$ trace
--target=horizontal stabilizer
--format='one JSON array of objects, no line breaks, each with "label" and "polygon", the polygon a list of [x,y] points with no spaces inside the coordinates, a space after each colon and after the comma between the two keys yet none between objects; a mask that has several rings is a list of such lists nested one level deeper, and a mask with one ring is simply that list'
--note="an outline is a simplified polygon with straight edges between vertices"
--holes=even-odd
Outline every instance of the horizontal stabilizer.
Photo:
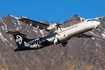
[{"label": "horizontal stabilizer", "polygon": [[32,50],[37,50],[41,48],[44,48],[42,47],[38,48],[34,48],[24,47],[20,47],[22,48],[18,48],[13,51],[21,51]]},{"label": "horizontal stabilizer", "polygon": [[[23,51],[28,50],[32,50],[32,48],[26,47],[21,47],[14,50],[15,51]],[[34,49],[33,48],[33,50],[34,50]]]}]

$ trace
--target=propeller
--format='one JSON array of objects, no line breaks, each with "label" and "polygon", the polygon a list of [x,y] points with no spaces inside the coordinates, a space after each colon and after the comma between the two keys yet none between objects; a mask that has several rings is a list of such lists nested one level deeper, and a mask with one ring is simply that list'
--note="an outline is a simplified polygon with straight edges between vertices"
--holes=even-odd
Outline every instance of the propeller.
[{"label": "propeller", "polygon": [[[55,33],[54,39],[54,43],[56,46],[59,42],[59,39],[55,36],[58,35],[59,35],[59,33]],[[59,19],[58,18],[58,23],[56,23],[55,27],[57,30],[58,32],[59,28],[62,32],[62,30],[60,26],[63,24],[59,23]],[[55,19],[55,21],[56,21],[56,20]]]},{"label": "propeller", "polygon": [[[57,28],[57,31],[59,27],[62,32],[62,30],[60,26],[63,24],[59,23],[59,19],[58,17],[58,22],[55,27]],[[55,21],[56,21],[56,20],[55,19]]]}]

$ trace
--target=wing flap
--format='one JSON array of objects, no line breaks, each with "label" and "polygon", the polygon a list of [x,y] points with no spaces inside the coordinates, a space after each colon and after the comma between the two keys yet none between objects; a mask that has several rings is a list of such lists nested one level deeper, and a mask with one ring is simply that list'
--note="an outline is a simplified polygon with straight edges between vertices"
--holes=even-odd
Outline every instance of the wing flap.
[{"label": "wing flap", "polygon": [[75,37],[82,38],[80,37],[85,38],[89,38],[93,37],[93,36],[85,34],[81,34],[79,35],[78,35]]}]

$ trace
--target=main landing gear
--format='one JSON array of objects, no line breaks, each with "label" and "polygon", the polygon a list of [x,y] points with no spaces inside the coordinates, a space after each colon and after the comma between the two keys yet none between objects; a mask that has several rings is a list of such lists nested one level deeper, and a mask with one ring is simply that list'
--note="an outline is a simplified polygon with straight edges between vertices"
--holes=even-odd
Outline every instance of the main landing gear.
[{"label": "main landing gear", "polygon": [[65,47],[67,44],[67,40],[66,42],[62,42],[62,46]]}]

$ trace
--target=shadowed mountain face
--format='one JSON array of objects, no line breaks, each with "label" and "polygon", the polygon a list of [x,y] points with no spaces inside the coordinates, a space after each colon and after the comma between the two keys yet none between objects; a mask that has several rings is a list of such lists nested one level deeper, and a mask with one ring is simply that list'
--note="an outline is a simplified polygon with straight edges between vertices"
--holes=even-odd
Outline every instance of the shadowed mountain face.
[{"label": "shadowed mountain face", "polygon": [[[7,16],[0,18],[0,70],[104,70],[105,68],[105,29],[104,31],[105,25],[105,16],[97,18],[94,19],[101,22],[101,24],[98,29],[95,29],[86,33],[87,34],[93,35],[94,37],[89,39],[79,38],[73,38],[69,40],[67,45],[66,47],[62,47],[62,45],[60,44],[56,46],[54,45],[48,46],[48,47],[37,50],[25,51],[14,52],[13,50],[17,47],[12,36],[7,34],[6,35],[6,31],[19,31],[27,35],[27,38],[35,38],[45,35],[43,34],[47,34],[47,32],[40,30],[37,29],[24,23],[17,20],[17,17],[13,17],[12,15],[7,15]],[[62,21],[63,27],[64,27],[72,25],[81,21],[85,20],[85,18],[82,18],[77,15],[75,15],[70,18],[69,18],[63,22]],[[42,21],[47,23],[51,24],[50,23],[46,21]]]}]

